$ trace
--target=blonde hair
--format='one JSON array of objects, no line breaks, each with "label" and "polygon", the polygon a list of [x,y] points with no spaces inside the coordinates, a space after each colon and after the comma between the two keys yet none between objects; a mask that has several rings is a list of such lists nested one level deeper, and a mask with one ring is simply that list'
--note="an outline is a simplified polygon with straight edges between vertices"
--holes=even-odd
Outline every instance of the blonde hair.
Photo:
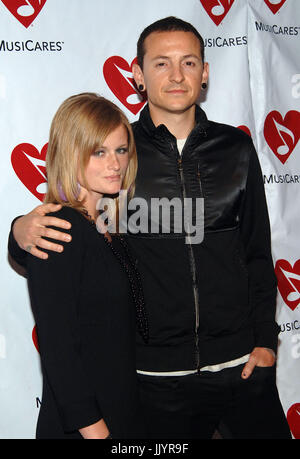
[{"label": "blonde hair", "polygon": [[89,189],[84,173],[91,155],[102,145],[109,134],[121,125],[124,125],[128,133],[128,142],[129,160],[127,170],[122,183],[122,189],[127,190],[130,198],[134,193],[134,185],[137,169],[137,158],[133,133],[129,121],[121,110],[113,103],[95,93],[83,93],[69,97],[63,102],[57,111],[52,121],[46,158],[46,165],[48,184],[48,190],[44,199],[45,203],[57,203],[75,208],[84,211],[83,203],[78,200],[78,171],[80,171],[84,188]]}]

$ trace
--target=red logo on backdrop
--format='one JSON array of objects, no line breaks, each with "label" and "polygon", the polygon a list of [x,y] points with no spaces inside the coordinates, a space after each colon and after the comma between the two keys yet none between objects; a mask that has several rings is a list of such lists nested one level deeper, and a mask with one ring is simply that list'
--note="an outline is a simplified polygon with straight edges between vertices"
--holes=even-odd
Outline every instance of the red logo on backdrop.
[{"label": "red logo on backdrop", "polygon": [[23,143],[16,146],[12,152],[11,157],[12,166],[16,174],[21,181],[34,196],[43,201],[46,190],[46,186],[47,180],[45,162],[46,155],[48,144],[45,144],[40,153],[36,148],[36,147],[28,143]]},{"label": "red logo on backdrop", "polygon": [[38,352],[39,352],[39,346],[38,341],[37,330],[36,325],[35,325],[32,331],[32,339],[35,347]]},{"label": "red logo on backdrop", "polygon": [[228,13],[230,9],[234,2],[234,0],[200,0],[201,3],[207,13],[216,25],[218,26],[222,21]]},{"label": "red logo on backdrop", "polygon": [[295,439],[300,439],[300,403],[296,403],[290,407],[287,413],[287,420],[291,431]]},{"label": "red logo on backdrop", "polygon": [[242,130],[246,133],[251,137],[251,132],[249,128],[245,125],[241,125],[237,127]]},{"label": "red logo on backdrop", "polygon": [[47,0],[1,0],[2,2],[13,15],[24,27],[28,28],[29,26],[35,19],[39,14],[45,4]]},{"label": "red logo on backdrop", "polygon": [[286,0],[264,0],[267,6],[269,7],[273,14],[276,14],[283,5],[284,4]]},{"label": "red logo on backdrop", "polygon": [[282,115],[277,111],[272,111],[267,115],[264,126],[264,136],[270,148],[280,161],[284,164],[293,151],[300,137],[300,112],[292,110],[290,110],[283,119]]},{"label": "red logo on backdrop", "polygon": [[278,289],[283,299],[286,304],[291,310],[295,310],[300,302],[300,259],[296,261],[293,268],[289,262],[283,259],[281,259],[276,262],[275,268],[275,272],[278,282]]},{"label": "red logo on backdrop", "polygon": [[136,57],[129,66],[126,60],[119,56],[112,56],[105,61],[103,68],[103,74],[106,82],[111,90],[124,106],[135,115],[140,111],[146,102],[146,99],[142,97],[142,96],[137,89],[132,74],[132,66],[138,62]]}]

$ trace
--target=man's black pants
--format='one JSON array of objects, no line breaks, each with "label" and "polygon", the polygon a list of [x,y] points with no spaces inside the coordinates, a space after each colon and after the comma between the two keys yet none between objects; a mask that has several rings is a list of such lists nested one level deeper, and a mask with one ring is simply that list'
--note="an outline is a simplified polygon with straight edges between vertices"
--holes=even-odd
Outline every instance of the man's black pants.
[{"label": "man's black pants", "polygon": [[224,369],[219,372],[210,372],[206,371],[191,375],[175,377],[171,376],[157,376],[139,375],[141,399],[145,416],[146,429],[148,438],[191,439],[210,439],[217,428],[223,438],[244,439],[286,439],[291,438],[290,430],[283,411],[276,386],[276,367],[256,367],[250,377],[246,381],[240,377],[244,364],[233,368]]}]

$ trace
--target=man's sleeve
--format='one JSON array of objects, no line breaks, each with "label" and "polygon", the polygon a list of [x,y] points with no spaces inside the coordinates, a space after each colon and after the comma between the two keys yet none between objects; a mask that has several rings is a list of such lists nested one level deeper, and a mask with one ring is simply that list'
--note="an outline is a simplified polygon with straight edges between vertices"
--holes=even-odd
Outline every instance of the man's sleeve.
[{"label": "man's sleeve", "polygon": [[248,174],[246,188],[241,216],[241,235],[245,250],[249,278],[250,300],[252,307],[256,346],[259,347],[266,347],[272,349],[276,352],[278,339],[278,334],[280,329],[275,320],[276,308],[277,286],[277,281],[275,276],[271,250],[271,244],[270,225],[266,200],[261,168],[256,152],[251,141]]},{"label": "man's sleeve", "polygon": [[11,257],[20,265],[24,267],[26,267],[27,252],[19,247],[14,237],[12,228],[16,220],[21,217],[16,217],[13,221],[11,225],[11,228],[8,240],[8,251]]}]

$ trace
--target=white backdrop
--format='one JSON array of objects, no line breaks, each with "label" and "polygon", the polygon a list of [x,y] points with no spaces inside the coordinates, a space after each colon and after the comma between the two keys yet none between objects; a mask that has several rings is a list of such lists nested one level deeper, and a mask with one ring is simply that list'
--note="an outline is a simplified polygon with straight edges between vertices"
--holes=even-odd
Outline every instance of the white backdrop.
[{"label": "white backdrop", "polygon": [[205,38],[206,58],[210,65],[210,77],[206,100],[201,103],[209,118],[246,129],[254,140],[262,166],[271,221],[274,262],[279,285],[277,319],[281,327],[277,374],[280,396],[294,437],[300,438],[300,251],[298,238],[300,215],[298,210],[300,199],[300,60],[300,0],[133,0],[0,0],[0,184],[1,212],[0,231],[2,243],[0,265],[1,269],[0,334],[0,438],[34,438],[41,393],[41,380],[39,358],[32,336],[34,325],[27,290],[26,279],[11,268],[7,256],[7,241],[11,220],[17,215],[24,214],[40,203],[46,186],[44,161],[50,123],[55,112],[62,101],[70,95],[85,91],[95,91],[117,103],[133,122],[144,104],[138,97],[132,83],[131,65],[136,55],[136,42],[141,31],[150,23],[165,16],[174,15],[192,23]]}]

